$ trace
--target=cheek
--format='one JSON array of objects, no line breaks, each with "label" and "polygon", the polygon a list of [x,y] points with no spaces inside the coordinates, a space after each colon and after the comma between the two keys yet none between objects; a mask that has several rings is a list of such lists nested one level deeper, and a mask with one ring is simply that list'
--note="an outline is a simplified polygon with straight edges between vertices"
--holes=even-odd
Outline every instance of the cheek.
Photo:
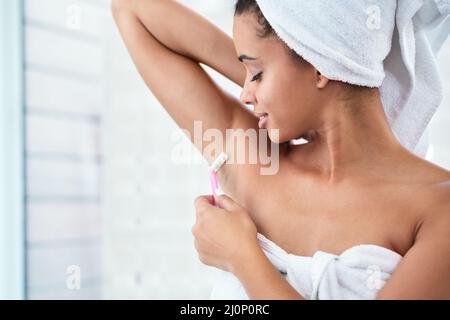
[{"label": "cheek", "polygon": [[260,105],[261,109],[270,114],[275,115],[283,109],[281,108],[286,102],[286,95],[283,87],[277,79],[268,75],[261,80],[263,81],[259,85],[257,93],[258,103]]},{"label": "cheek", "polygon": [[300,74],[296,71],[283,69],[278,72],[278,76],[271,79],[267,76],[260,85],[261,92],[260,101],[261,108],[270,114],[268,125],[268,129],[279,129],[279,142],[282,143],[297,138],[304,128],[313,111],[311,107],[310,99],[307,94],[307,87],[304,75]]},{"label": "cheek", "polygon": [[289,89],[279,81],[275,81],[271,83],[270,87],[266,88],[265,93],[262,97],[262,105],[266,108],[266,112],[267,112],[273,117],[273,121],[278,122],[278,121],[283,122],[287,121],[293,116],[295,108],[295,99]]},{"label": "cheek", "polygon": [[286,74],[286,70],[278,72],[279,76],[272,76],[274,73],[263,75],[262,81],[259,85],[257,93],[257,97],[259,109],[269,113],[269,117],[268,128],[275,129],[279,129],[279,136],[283,143],[285,139],[287,139],[296,134],[302,118],[302,114],[305,109],[302,110],[302,93],[299,89],[299,82],[292,80],[299,75]]},{"label": "cheek", "polygon": [[292,90],[287,86],[280,86],[278,89],[278,93],[275,97],[274,111],[272,112],[272,116],[269,122],[269,128],[279,129],[279,139],[281,143],[288,141],[297,137],[302,128],[307,120],[308,116],[307,117],[308,112],[301,101],[302,97],[298,90]]}]

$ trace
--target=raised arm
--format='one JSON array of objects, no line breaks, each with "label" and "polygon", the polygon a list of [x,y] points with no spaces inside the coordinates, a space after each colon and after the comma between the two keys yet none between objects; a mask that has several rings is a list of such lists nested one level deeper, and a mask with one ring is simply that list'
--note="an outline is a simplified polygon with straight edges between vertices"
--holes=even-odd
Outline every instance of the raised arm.
[{"label": "raised arm", "polygon": [[[190,9],[173,0],[112,0],[112,8],[113,14],[117,19],[123,11],[133,12],[146,29],[159,42],[167,48],[179,54],[209,66],[229,79],[238,85],[242,87],[245,80],[245,69],[237,59],[232,39],[220,29],[203,17]],[[118,20],[118,25],[121,30],[123,36],[127,38],[127,31],[122,29]]]},{"label": "raised arm", "polygon": [[[251,181],[247,177],[257,171],[260,166],[249,163],[250,153],[240,149],[240,143],[235,143],[233,135],[227,140],[227,129],[253,129],[258,130],[258,119],[236,98],[222,90],[209,76],[199,62],[210,66],[236,83],[241,85],[250,80],[245,67],[238,61],[233,42],[229,37],[204,18],[173,0],[113,0],[112,7],[114,18],[127,48],[141,76],[149,88],[178,126],[190,133],[191,141],[210,165],[221,151],[244,152],[245,164],[238,163],[228,164],[220,170],[219,177],[223,190],[232,197],[242,203],[250,192],[250,182],[238,183],[238,181]],[[220,130],[223,138],[223,150],[215,150],[211,155],[211,136],[194,137],[194,121],[201,121],[203,133],[208,129]],[[264,141],[270,150],[270,140]]]},{"label": "raised arm", "polygon": [[[245,109],[238,99],[224,92],[209,76],[199,63],[201,62],[212,67],[239,85],[243,85],[246,77],[245,67],[238,61],[232,40],[223,32],[198,14],[176,2],[171,0],[112,0],[112,12],[126,46],[141,76],[149,88],[179,127],[190,132],[192,141],[203,154],[208,162],[212,164],[213,158],[203,152],[209,143],[205,141],[194,141],[194,121],[202,121],[203,130],[213,128],[221,131],[225,137],[226,129],[237,128],[257,128],[257,120],[249,111]],[[202,142],[201,146],[196,142]]]}]

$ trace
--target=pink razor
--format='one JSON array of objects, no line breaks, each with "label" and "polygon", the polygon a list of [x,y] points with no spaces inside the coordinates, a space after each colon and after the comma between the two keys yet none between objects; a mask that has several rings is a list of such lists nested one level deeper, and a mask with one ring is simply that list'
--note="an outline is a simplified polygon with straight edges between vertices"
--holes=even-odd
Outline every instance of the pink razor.
[{"label": "pink razor", "polygon": [[226,153],[222,152],[216,159],[210,167],[210,174],[211,186],[213,197],[213,205],[217,207],[217,197],[219,188],[217,174],[218,170],[223,166],[228,159],[228,157]]}]

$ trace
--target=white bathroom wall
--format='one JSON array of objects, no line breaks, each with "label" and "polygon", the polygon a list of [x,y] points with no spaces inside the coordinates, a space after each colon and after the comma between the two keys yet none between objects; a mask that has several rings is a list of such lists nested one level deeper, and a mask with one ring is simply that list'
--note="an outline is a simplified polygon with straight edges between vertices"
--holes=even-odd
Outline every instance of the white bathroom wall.
[{"label": "white bathroom wall", "polygon": [[[208,298],[214,271],[198,262],[190,230],[195,218],[193,203],[196,196],[210,192],[206,163],[177,165],[170,156],[176,142],[172,141],[176,126],[145,86],[135,70],[111,17],[108,0],[25,0],[26,56],[27,188],[27,294],[30,299],[54,298]],[[231,7],[229,1],[183,1],[188,5],[195,4],[197,10],[231,32]],[[209,69],[215,79],[232,91],[238,89]],[[72,291],[77,269],[81,276],[80,288]]]},{"label": "white bathroom wall", "polygon": [[[210,294],[214,273],[212,268],[202,265],[197,257],[191,232],[195,214],[193,203],[197,195],[210,193],[207,162],[196,164],[177,164],[172,156],[176,144],[177,126],[143,83],[131,61],[116,28],[111,20],[107,29],[111,31],[107,58],[109,86],[108,110],[104,113],[102,134],[104,160],[103,213],[105,228],[105,253],[104,257],[105,275],[105,298],[207,299]],[[232,1],[190,1],[180,1],[194,8],[231,34],[232,10]],[[237,92],[238,88],[209,70],[214,78],[231,91]],[[199,155],[188,140],[184,139],[186,145],[192,153]]]},{"label": "white bathroom wall", "polygon": [[[103,22],[108,12],[108,0],[25,0],[25,37],[26,55],[25,59],[26,99],[26,163],[27,187],[26,196],[27,218],[27,296],[31,299],[56,298],[101,298],[102,270],[101,264],[102,234],[100,179],[100,170],[103,165],[99,138],[102,120],[101,113],[106,108],[105,63]],[[77,287],[77,270],[81,278],[80,287]]]}]

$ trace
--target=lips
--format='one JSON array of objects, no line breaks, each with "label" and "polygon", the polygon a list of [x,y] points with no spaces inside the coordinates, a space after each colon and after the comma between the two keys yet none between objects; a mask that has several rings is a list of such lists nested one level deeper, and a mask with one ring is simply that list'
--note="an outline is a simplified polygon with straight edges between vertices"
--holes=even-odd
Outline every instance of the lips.
[{"label": "lips", "polygon": [[263,117],[268,115],[268,113],[260,113],[254,112],[254,115],[259,118]]},{"label": "lips", "polygon": [[268,120],[268,113],[262,112],[253,112],[254,115],[258,118],[259,118],[259,122],[258,125],[260,129],[264,128]]}]

